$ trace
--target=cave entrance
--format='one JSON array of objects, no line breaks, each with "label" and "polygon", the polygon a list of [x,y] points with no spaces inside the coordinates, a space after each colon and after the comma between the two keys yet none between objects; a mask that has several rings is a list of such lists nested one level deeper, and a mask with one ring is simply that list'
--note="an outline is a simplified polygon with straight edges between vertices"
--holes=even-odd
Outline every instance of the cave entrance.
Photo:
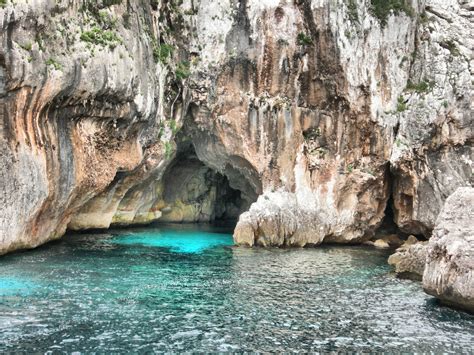
[{"label": "cave entrance", "polygon": [[393,199],[391,195],[387,202],[385,207],[384,216],[381,223],[376,232],[376,235],[382,235],[397,234],[402,236],[403,234],[399,229],[395,222],[395,213],[393,207]]},{"label": "cave entrance", "polygon": [[232,188],[227,177],[207,166],[199,160],[192,145],[191,144],[179,147],[176,157],[167,169],[162,180],[161,191],[157,191],[162,195],[161,217],[157,222],[178,223],[207,223],[231,225],[235,225],[240,214],[248,210],[252,202],[244,198],[240,190]]},{"label": "cave entrance", "polygon": [[395,209],[393,199],[391,195],[387,202],[385,210],[385,215],[380,225],[375,232],[375,236],[374,239],[382,239],[385,237],[392,235],[397,235],[402,241],[407,240],[410,234],[414,235],[418,240],[427,240],[425,236],[419,234],[407,233],[402,230],[395,222]]}]

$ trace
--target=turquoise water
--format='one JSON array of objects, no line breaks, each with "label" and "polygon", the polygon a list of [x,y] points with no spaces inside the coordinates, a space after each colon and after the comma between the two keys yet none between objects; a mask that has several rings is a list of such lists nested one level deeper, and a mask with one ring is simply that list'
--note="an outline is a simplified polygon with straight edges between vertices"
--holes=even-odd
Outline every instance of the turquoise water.
[{"label": "turquoise water", "polygon": [[113,243],[125,245],[137,245],[153,247],[161,247],[168,248],[170,252],[183,253],[199,253],[211,248],[218,246],[228,246],[232,245],[232,237],[228,234],[213,232],[209,232],[204,230],[200,231],[197,237],[195,231],[190,231],[185,229],[178,230],[166,229],[164,230],[142,231],[115,239]]},{"label": "turquoise water", "polygon": [[418,282],[396,279],[386,263],[387,253],[363,247],[325,247],[313,249],[249,249],[232,247],[232,237],[226,230],[195,227],[168,227],[137,229],[97,234],[68,235],[62,240],[28,252],[12,254],[0,258],[0,351],[45,352],[170,352],[193,351],[205,352],[228,351],[387,351],[472,353],[474,340],[474,317],[439,305],[422,291]]},{"label": "turquoise water", "polygon": [[26,295],[30,294],[31,290],[33,289],[34,285],[26,280],[19,279],[15,277],[0,277],[0,297],[4,296],[21,295]]}]

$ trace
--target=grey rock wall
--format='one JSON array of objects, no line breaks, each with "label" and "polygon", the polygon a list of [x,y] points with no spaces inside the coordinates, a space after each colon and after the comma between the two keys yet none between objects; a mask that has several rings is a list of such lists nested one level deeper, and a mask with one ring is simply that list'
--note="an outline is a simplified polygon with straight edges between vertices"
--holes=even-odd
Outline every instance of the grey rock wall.
[{"label": "grey rock wall", "polygon": [[474,312],[474,192],[474,188],[458,188],[447,200],[437,220],[433,235],[429,241],[427,251],[426,263],[423,275],[423,287],[426,292],[440,299],[443,303]]}]

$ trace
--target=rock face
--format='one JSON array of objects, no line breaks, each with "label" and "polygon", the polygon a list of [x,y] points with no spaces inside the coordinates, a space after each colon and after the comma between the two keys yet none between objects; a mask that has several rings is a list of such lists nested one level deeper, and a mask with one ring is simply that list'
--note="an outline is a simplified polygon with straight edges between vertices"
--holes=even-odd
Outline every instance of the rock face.
[{"label": "rock face", "polygon": [[219,2],[207,0],[174,2],[103,0],[40,0],[19,4],[7,0],[0,8],[0,206],[0,253],[34,247],[64,234],[66,229],[107,228],[112,225],[144,224],[157,220],[187,222],[240,217],[233,237],[237,244],[253,246],[310,246],[324,242],[355,243],[371,240],[390,206],[396,224],[406,233],[430,235],[443,202],[458,187],[472,184],[473,126],[471,87],[472,29],[470,4],[455,0],[414,0],[388,10],[377,0],[335,2],[328,0]]},{"label": "rock face", "polygon": [[[160,122],[164,121],[165,105],[159,105],[159,98],[165,91],[167,69],[154,61],[151,35],[140,35],[153,32],[153,11],[136,3],[125,5],[120,2],[44,1],[14,4],[8,1],[0,10],[0,152],[0,254],[17,249],[33,247],[62,236],[75,213],[96,195],[108,188],[117,192],[107,200],[107,205],[117,204],[128,189],[148,176],[166,160],[164,142],[157,139]],[[87,226],[107,227],[114,214],[114,208],[98,208],[88,214]],[[73,226],[84,223],[84,218],[73,221]]]},{"label": "rock face", "polygon": [[399,276],[421,280],[422,278],[425,267],[427,251],[427,242],[418,241],[414,236],[410,236],[407,241],[390,256],[388,260],[389,264],[395,267],[395,271]]},{"label": "rock face", "polygon": [[[457,187],[472,183],[472,153],[471,74],[469,68],[470,42],[460,25],[471,28],[468,6],[454,1],[413,2],[412,15],[389,16],[385,26],[371,16],[371,6],[333,9],[327,2],[264,9],[256,20],[250,15],[250,29],[257,41],[249,44],[253,53],[262,53],[254,65],[232,71],[234,76],[225,80],[228,86],[234,83],[237,74],[240,83],[248,83],[248,73],[256,73],[252,83],[222,90],[223,98],[240,90],[243,101],[231,107],[232,98],[226,99],[224,107],[230,107],[221,118],[229,128],[248,104],[249,128],[243,132],[240,127],[231,128],[244,138],[244,147],[251,152],[238,153],[255,167],[262,179],[264,194],[240,219],[235,232],[235,242],[246,245],[311,245],[326,242],[354,243],[370,239],[381,221],[390,195],[397,225],[405,232],[429,236],[439,211],[445,200]],[[262,157],[262,148],[271,142],[278,142],[258,161],[253,157]],[[307,34],[313,42],[305,44],[300,33]],[[301,24],[296,32],[290,20],[297,19]],[[274,27],[272,15],[281,21],[277,31]],[[277,168],[258,167],[264,161]],[[252,152],[255,140],[261,144]],[[250,90],[250,106],[245,95]],[[295,45],[290,39],[300,36]],[[277,127],[267,126],[276,121]],[[250,138],[245,138],[246,131],[250,132]],[[296,55],[299,61],[289,60]]]},{"label": "rock face", "polygon": [[400,101],[397,108],[399,115],[398,127],[390,159],[393,182],[393,198],[396,224],[406,233],[429,235],[433,229],[438,215],[447,197],[459,187],[472,185],[473,137],[474,117],[472,113],[472,51],[474,44],[472,36],[466,36],[466,30],[472,31],[472,5],[465,1],[437,1],[426,1],[424,14],[419,23],[414,61],[410,63],[410,77],[406,89],[399,97]]},{"label": "rock face", "polygon": [[429,241],[425,269],[423,275],[423,287],[426,292],[438,298],[444,303],[474,312],[474,188],[460,188],[448,198],[437,220],[435,229],[432,237]]}]

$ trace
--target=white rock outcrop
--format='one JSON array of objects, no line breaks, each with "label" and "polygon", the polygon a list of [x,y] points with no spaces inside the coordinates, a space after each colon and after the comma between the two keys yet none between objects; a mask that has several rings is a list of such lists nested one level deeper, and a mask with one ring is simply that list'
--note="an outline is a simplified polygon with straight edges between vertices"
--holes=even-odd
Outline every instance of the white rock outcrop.
[{"label": "white rock outcrop", "polygon": [[426,264],[423,275],[423,287],[426,292],[440,299],[443,303],[474,312],[474,188],[467,187],[457,189],[447,200],[437,220],[433,235],[429,241],[427,249]]}]

